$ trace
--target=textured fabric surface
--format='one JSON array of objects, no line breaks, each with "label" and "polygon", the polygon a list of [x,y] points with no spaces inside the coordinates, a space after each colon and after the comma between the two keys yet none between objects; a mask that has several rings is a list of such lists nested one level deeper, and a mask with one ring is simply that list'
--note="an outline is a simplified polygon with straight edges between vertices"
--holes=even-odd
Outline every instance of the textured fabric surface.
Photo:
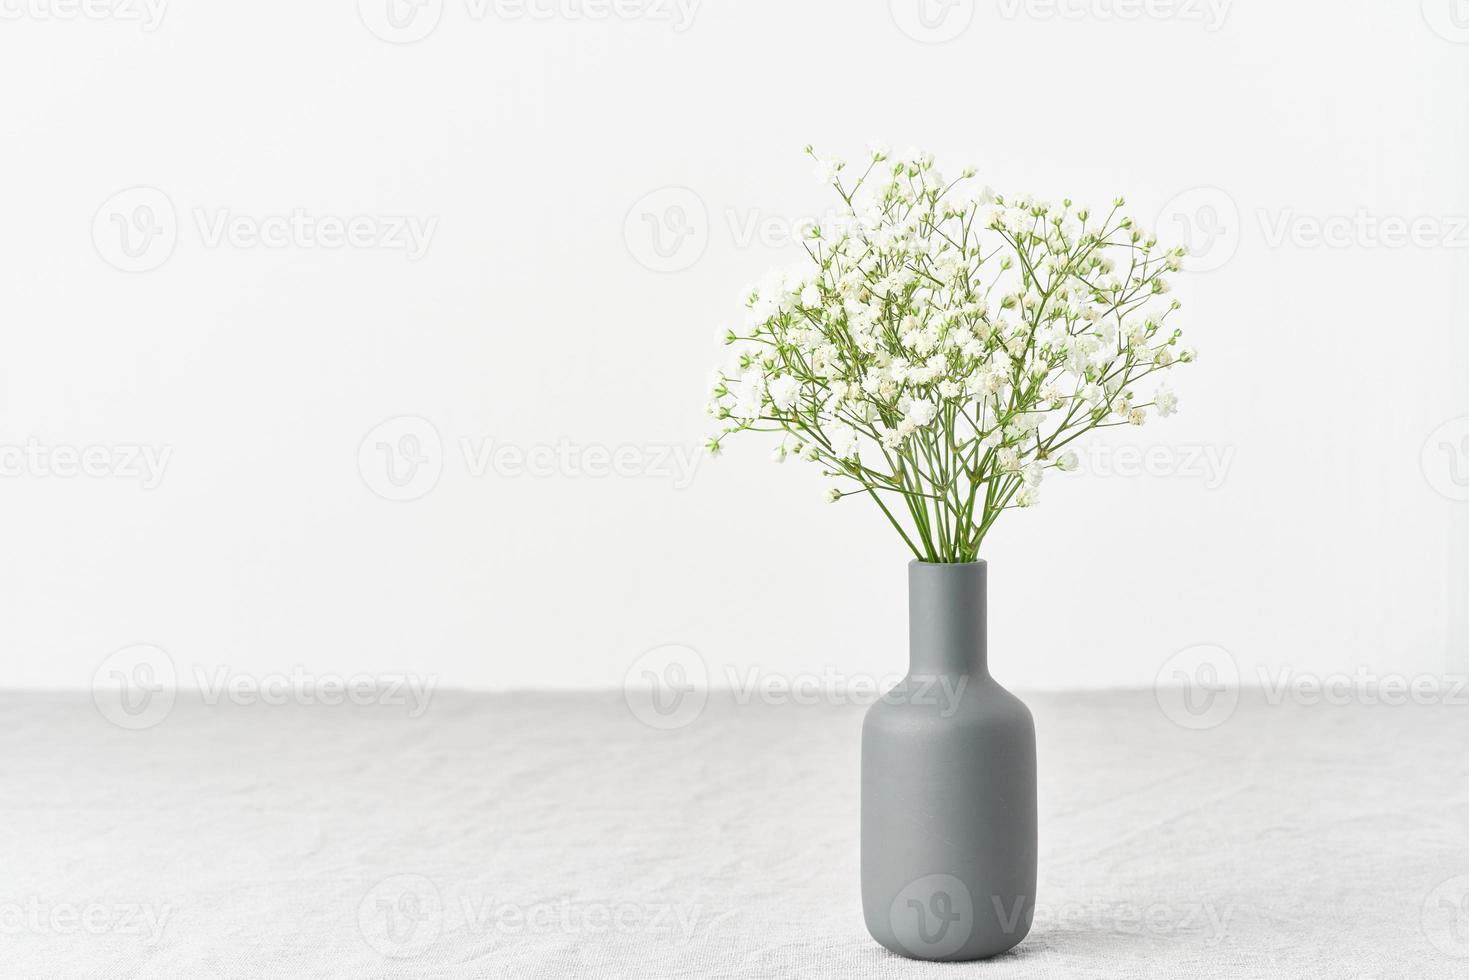
[{"label": "textured fabric surface", "polygon": [[1204,732],[1175,727],[1148,693],[1029,696],[1040,737],[1041,854],[1036,926],[1020,948],[988,963],[937,966],[896,958],[866,937],[858,903],[858,706],[739,704],[717,698],[685,729],[658,732],[641,724],[617,695],[476,695],[439,692],[420,718],[393,707],[209,706],[181,700],[159,725],[139,732],[114,728],[84,699],[46,695],[1,694],[0,976],[23,978],[519,978],[866,977],[1123,978],[1445,978],[1469,975],[1469,714],[1463,706],[1281,707],[1248,695],[1227,722]]}]

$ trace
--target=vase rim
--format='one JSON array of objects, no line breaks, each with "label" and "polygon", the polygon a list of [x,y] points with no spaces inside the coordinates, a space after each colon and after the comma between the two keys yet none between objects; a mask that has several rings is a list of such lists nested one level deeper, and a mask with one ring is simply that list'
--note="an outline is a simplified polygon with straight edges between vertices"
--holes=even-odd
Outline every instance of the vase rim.
[{"label": "vase rim", "polygon": [[918,559],[912,559],[908,562],[910,566],[918,566],[934,568],[950,567],[965,568],[970,567],[983,566],[987,564],[986,560],[981,558],[965,562],[931,562]]}]

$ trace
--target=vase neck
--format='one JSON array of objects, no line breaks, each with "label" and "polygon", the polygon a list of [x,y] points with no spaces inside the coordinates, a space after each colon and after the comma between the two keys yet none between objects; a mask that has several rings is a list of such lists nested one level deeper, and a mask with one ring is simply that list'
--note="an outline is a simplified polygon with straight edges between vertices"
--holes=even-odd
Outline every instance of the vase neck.
[{"label": "vase neck", "polygon": [[913,561],[909,563],[910,675],[987,675],[986,596],[986,563],[981,560],[970,563],[947,564]]}]

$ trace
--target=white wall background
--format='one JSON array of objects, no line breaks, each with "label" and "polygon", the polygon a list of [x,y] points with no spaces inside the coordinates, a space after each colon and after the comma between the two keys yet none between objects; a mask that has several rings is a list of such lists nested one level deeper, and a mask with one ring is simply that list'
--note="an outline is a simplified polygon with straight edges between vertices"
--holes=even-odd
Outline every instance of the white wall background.
[{"label": "white wall background", "polygon": [[[434,1],[391,26],[383,0],[326,3],[105,0],[3,0],[0,385],[0,686],[84,687],[110,650],[157,643],[185,670],[433,673],[447,686],[609,686],[642,650],[674,641],[698,648],[713,670],[894,672],[905,662],[905,552],[878,515],[854,501],[828,506],[815,470],[768,463],[768,445],[749,443],[679,479],[673,466],[703,442],[705,384],[746,283],[795,254],[783,237],[797,218],[829,207],[800,147],[856,156],[870,139],[929,147],[954,169],[973,161],[994,187],[1102,202],[1119,192],[1166,236],[1189,234],[1205,271],[1176,281],[1201,362],[1174,375],[1183,410],[1125,440],[1160,450],[1154,474],[1128,477],[1094,454],[1089,475],[1049,484],[1042,507],[1006,519],[990,541],[993,664],[1018,687],[1147,685],[1174,650],[1222,643],[1245,669],[1435,672],[1469,669],[1463,601],[1469,576],[1469,396],[1466,273],[1469,262],[1469,18],[1451,19],[1452,0],[1265,2],[1083,0],[932,3],[926,28],[914,0],[835,2],[621,0],[608,17],[595,0]],[[462,442],[585,453],[630,446],[625,476],[475,474]],[[270,248],[240,235],[296,211],[315,220],[365,217],[369,247],[328,247],[303,231]],[[422,496],[396,503],[376,441],[425,435]],[[421,258],[376,238],[397,215],[435,224]],[[155,488],[120,465],[131,446],[172,453]],[[58,476],[70,450],[90,447],[97,476]],[[148,219],[165,234],[126,245],[116,222]],[[1353,219],[1336,245],[1311,239],[1313,223]],[[1391,242],[1393,222],[1417,220],[1416,242]],[[245,229],[215,239],[221,219]]]}]

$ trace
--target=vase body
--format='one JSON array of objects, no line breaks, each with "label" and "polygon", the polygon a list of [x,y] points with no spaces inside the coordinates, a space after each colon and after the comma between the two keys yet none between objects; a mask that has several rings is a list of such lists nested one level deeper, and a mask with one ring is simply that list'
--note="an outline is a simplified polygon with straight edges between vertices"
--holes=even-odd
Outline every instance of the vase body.
[{"label": "vase body", "polygon": [[982,959],[1011,949],[1025,937],[1033,920],[1037,866],[1037,809],[1034,723],[1026,706],[989,676],[986,643],[986,563],[936,564],[913,561],[909,567],[910,665],[906,678],[868,710],[863,725],[861,775],[861,869],[864,918],[870,934],[887,949],[914,959],[953,961]]}]

